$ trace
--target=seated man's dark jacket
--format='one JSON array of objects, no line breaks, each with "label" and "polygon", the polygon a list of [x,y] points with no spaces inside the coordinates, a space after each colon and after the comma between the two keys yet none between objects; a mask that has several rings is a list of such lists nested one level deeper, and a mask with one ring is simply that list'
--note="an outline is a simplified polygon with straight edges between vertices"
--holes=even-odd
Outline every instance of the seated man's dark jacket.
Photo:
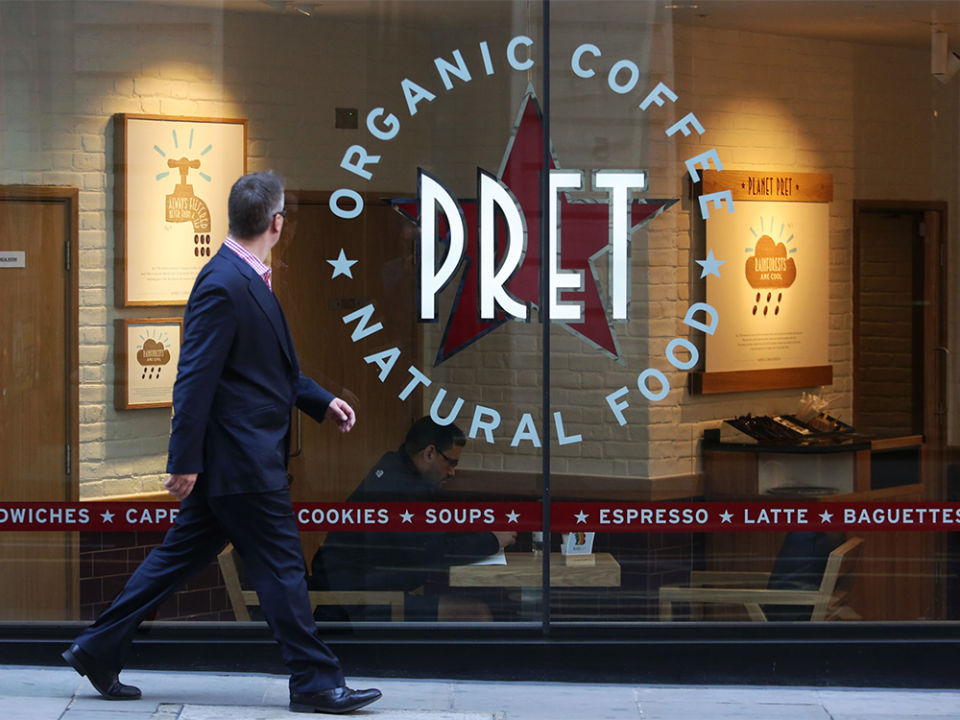
[{"label": "seated man's dark jacket", "polygon": [[[443,570],[452,565],[469,564],[499,551],[499,541],[491,532],[456,533],[433,532],[337,532],[329,534],[312,561],[312,587],[316,589],[412,591],[424,585],[432,571]],[[437,500],[437,492],[418,470],[403,448],[384,455],[349,498],[347,502],[433,502]],[[394,515],[404,510],[399,508],[391,511]]]}]

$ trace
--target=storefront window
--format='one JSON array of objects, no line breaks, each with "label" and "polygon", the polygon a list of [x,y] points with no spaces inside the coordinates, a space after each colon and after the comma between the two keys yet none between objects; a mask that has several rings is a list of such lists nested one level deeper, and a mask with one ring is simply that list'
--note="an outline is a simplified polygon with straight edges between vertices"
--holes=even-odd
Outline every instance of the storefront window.
[{"label": "storefront window", "polygon": [[[228,235],[227,195],[243,173],[274,169],[287,184],[283,234],[267,261],[302,372],[357,409],[358,425],[347,435],[291,410],[288,474],[317,621],[325,623],[508,623],[516,627],[604,623],[953,620],[957,618],[956,502],[950,302],[957,176],[958,97],[948,20],[926,26],[892,8],[818,3],[737,3],[567,2],[188,3],[61,1],[0,3],[0,388],[0,621],[94,620],[172,524],[177,506],[163,488],[185,306],[194,280]],[[260,618],[241,555],[230,546],[158,609],[153,619],[234,622]]]}]

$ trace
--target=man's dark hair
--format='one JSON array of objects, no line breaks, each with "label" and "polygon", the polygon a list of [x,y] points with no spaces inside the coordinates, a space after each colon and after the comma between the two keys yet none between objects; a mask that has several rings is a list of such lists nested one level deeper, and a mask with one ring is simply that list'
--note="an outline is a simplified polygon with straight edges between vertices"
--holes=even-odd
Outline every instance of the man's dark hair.
[{"label": "man's dark hair", "polygon": [[268,229],[275,215],[284,208],[284,179],[272,170],[247,174],[236,181],[231,190],[228,202],[229,234],[234,238],[245,239],[256,237]]},{"label": "man's dark hair", "polygon": [[432,444],[441,453],[455,446],[463,447],[466,443],[466,437],[463,431],[453,423],[446,425],[437,424],[430,416],[425,416],[414,423],[407,435],[404,443],[404,447],[407,453],[411,457]]}]

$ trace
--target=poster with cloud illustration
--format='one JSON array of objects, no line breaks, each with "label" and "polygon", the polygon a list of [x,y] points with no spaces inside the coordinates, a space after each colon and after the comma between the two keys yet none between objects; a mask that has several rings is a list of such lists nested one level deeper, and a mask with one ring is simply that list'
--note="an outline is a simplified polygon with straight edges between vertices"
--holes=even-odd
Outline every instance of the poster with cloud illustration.
[{"label": "poster with cloud illustration", "polygon": [[119,410],[144,408],[171,407],[174,382],[175,383],[182,339],[182,320],[178,318],[161,319],[120,319],[116,321],[116,368],[115,407]]},{"label": "poster with cloud illustration", "polygon": [[224,120],[197,118],[171,118],[125,114],[115,116],[117,275],[117,306],[185,305],[198,272],[217,250],[228,232],[227,201],[232,184],[246,172],[246,124],[244,120]]},{"label": "poster with cloud illustration", "polygon": [[721,271],[722,278],[707,276],[707,302],[715,307],[721,321],[715,334],[706,336],[706,373],[825,366],[828,362],[829,318],[829,204],[822,202],[738,201],[734,213],[713,213],[706,224],[707,251],[726,262]]}]

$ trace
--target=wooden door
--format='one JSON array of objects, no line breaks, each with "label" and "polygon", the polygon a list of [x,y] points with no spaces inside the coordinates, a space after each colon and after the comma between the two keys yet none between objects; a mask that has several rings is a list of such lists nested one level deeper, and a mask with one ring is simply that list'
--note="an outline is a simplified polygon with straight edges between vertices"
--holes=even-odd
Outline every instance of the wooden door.
[{"label": "wooden door", "polygon": [[[77,189],[67,188],[31,187],[0,187],[0,253],[23,253],[23,267],[0,267],[0,501],[77,501],[78,432]],[[0,620],[63,620],[78,618],[78,566],[76,533],[0,533]]]},{"label": "wooden door", "polygon": [[[945,499],[944,456],[947,429],[946,378],[948,351],[946,344],[946,202],[918,202],[856,201],[854,205],[854,249],[853,264],[854,314],[854,423],[858,430],[876,434],[924,434],[925,456],[932,461],[925,469],[926,498],[933,501]],[[877,328],[887,346],[870,347],[872,328]],[[902,419],[884,424],[883,414],[890,415],[902,407]],[[897,327],[905,329],[898,336]]]},{"label": "wooden door", "polygon": [[[329,211],[329,193],[288,193],[287,215],[282,238],[272,253],[275,291],[285,310],[303,372],[335,394],[356,405],[357,425],[348,435],[339,434],[332,424],[318,425],[305,415],[299,431],[295,412],[293,449],[301,452],[291,459],[292,498],[302,502],[329,502],[345,500],[384,452],[397,448],[422,409],[416,392],[403,402],[398,397],[411,378],[408,367],[422,368],[421,336],[415,314],[415,279],[413,259],[415,227],[391,208],[370,197],[360,218],[342,220]],[[383,323],[382,330],[354,343],[350,336],[357,324],[344,324],[343,316],[370,303],[377,309],[369,324]],[[379,380],[380,368],[365,362],[363,357],[395,347],[402,352],[385,383]],[[351,267],[352,279],[342,275],[332,279],[333,269],[327,261],[337,259],[342,248],[348,259],[358,261]],[[322,534],[303,534],[304,548],[308,561],[322,540]]]}]

